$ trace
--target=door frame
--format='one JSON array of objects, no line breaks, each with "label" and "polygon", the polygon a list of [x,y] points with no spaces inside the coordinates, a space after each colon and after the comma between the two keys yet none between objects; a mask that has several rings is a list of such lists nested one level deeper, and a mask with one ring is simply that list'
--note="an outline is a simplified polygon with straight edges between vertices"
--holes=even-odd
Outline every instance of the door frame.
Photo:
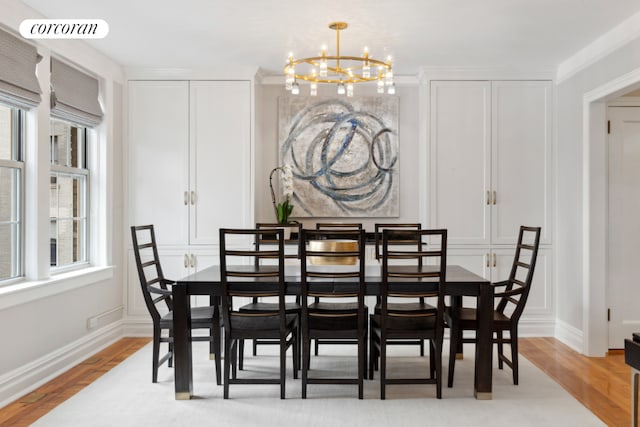
[{"label": "door frame", "polygon": [[582,209],[583,217],[582,232],[583,242],[582,261],[583,285],[583,355],[600,357],[605,355],[608,349],[607,301],[608,285],[607,281],[608,229],[608,170],[607,131],[607,102],[636,89],[640,88],[640,67],[606,83],[584,94],[583,99],[583,181],[582,186],[583,200]]}]

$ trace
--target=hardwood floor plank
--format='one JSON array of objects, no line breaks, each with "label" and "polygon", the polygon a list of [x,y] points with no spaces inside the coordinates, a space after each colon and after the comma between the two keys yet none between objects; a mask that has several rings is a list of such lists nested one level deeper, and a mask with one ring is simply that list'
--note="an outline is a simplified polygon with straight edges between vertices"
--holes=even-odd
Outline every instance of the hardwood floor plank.
[{"label": "hardwood floor plank", "polygon": [[631,415],[630,410],[630,369],[624,362],[624,352],[618,350],[610,352],[605,358],[585,357],[554,338],[526,338],[519,341],[520,354],[530,361],[553,379],[609,426],[630,426]]},{"label": "hardwood floor plank", "polygon": [[151,338],[124,338],[108,347],[37,389],[0,410],[0,426],[27,426],[35,421],[78,392],[151,341]]}]

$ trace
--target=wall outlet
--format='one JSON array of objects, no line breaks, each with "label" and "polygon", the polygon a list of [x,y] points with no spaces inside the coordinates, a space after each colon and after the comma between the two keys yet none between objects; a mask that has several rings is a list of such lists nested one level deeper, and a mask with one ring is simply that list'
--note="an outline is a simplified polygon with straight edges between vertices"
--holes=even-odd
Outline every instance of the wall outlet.
[{"label": "wall outlet", "polygon": [[93,329],[97,327],[98,323],[98,318],[96,317],[92,317],[87,319],[87,328],[89,329]]}]

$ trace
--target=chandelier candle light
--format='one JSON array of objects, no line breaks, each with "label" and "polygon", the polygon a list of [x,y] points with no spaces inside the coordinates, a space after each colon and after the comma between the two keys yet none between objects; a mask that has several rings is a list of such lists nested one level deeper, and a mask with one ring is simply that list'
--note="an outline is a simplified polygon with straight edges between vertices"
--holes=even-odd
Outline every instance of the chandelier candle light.
[{"label": "chandelier candle light", "polygon": [[362,56],[340,56],[340,31],[347,28],[348,24],[344,22],[334,22],[329,24],[329,28],[336,31],[336,55],[327,55],[327,49],[324,45],[319,56],[295,59],[293,53],[289,53],[288,60],[284,68],[284,72],[286,76],[285,88],[294,95],[298,95],[300,91],[298,80],[310,81],[310,96],[317,96],[317,83],[331,83],[337,85],[337,94],[353,97],[353,87],[355,83],[359,83],[377,81],[377,93],[385,93],[385,87],[388,94],[395,94],[395,86],[393,78],[392,64],[389,56],[386,61],[377,60],[369,56],[369,49],[365,47]]},{"label": "chandelier candle light", "polygon": [[[290,200],[293,194],[293,173],[291,165],[285,164],[286,165],[276,167],[270,172],[269,179],[269,183],[272,200],[272,202],[276,216],[277,222],[280,224],[289,224],[289,217],[294,207],[294,206],[290,204]],[[282,181],[282,191],[285,199],[283,202],[276,204],[276,199],[272,181],[273,174],[277,171],[280,171],[282,175],[281,177]]]}]

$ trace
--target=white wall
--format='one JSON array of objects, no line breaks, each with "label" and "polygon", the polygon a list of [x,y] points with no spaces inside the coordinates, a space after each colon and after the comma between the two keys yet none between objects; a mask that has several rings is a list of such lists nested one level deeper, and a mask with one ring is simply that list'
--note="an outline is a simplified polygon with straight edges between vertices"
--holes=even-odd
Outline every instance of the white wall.
[{"label": "white wall", "polygon": [[[36,125],[29,127],[32,149],[27,150],[27,156],[48,151],[49,137],[48,111],[49,93],[48,78],[49,56],[54,55],[77,64],[100,79],[105,112],[103,123],[97,128],[98,140],[92,149],[97,150],[100,173],[93,172],[92,214],[99,213],[90,219],[97,234],[91,244],[92,262],[99,272],[82,276],[72,273],[73,278],[52,281],[48,274],[47,260],[41,255],[48,253],[49,235],[44,235],[30,238],[27,232],[26,264],[31,266],[35,257],[38,266],[27,269],[27,282],[0,288],[0,334],[3,349],[0,353],[0,407],[91,355],[120,337],[123,301],[122,270],[123,226],[122,205],[123,201],[122,184],[122,87],[123,75],[121,67],[81,41],[50,40],[36,43],[39,52],[44,58],[38,68],[43,94],[39,111],[29,113]],[[17,0],[2,1],[1,25],[17,34],[20,22],[24,19],[42,16]],[[34,211],[33,206],[49,206],[49,199],[27,204],[27,231],[35,225],[30,220],[45,218],[49,212]],[[35,162],[27,157],[27,166],[33,165],[44,182],[48,182],[48,163],[43,155]],[[86,320],[96,316],[97,326],[90,329]],[[48,191],[38,191],[40,200],[48,197]]]},{"label": "white wall", "polygon": [[[603,223],[602,213],[606,211],[606,207],[601,205],[606,202],[606,170],[602,171],[606,161],[601,137],[585,145],[585,119],[584,115],[585,95],[637,69],[640,65],[640,38],[627,43],[559,83],[557,87],[557,109],[558,113],[557,142],[557,234],[556,248],[557,254],[558,322],[560,326],[557,335],[579,349],[590,355],[602,355],[604,350],[601,343],[606,336],[606,285],[602,279],[605,269],[606,252],[603,247],[606,230],[598,223]],[[595,249],[603,254],[596,259],[589,258],[589,252]],[[596,125],[604,126],[604,117],[597,117]],[[594,225],[598,231],[596,236],[588,230]],[[593,342],[598,342],[597,349],[593,348]],[[588,292],[584,292],[586,283]]]},{"label": "white wall", "polygon": [[[269,172],[278,165],[278,96],[292,96],[285,91],[283,84],[262,84],[256,91],[256,132],[255,217],[257,222],[274,222],[275,218],[269,190]],[[419,213],[419,201],[421,200],[418,189],[420,160],[419,155],[419,113],[418,109],[419,99],[418,82],[416,78],[415,84],[400,85],[396,84],[396,94],[399,98],[399,114],[400,178],[400,216],[396,218],[388,218],[384,221],[403,222],[420,222]],[[381,222],[380,218],[351,218],[345,219],[336,218],[335,221],[362,222],[367,231],[373,231],[374,222]],[[388,96],[386,95],[377,95],[375,85],[355,86],[355,96]],[[318,96],[335,96],[335,87],[318,87]],[[316,220],[305,221],[301,219],[306,227],[314,227]],[[307,86],[303,85],[300,96],[309,90]],[[295,207],[292,215],[295,219],[296,214]],[[322,220],[332,221],[330,217]],[[423,201],[427,198],[422,196]]]}]

